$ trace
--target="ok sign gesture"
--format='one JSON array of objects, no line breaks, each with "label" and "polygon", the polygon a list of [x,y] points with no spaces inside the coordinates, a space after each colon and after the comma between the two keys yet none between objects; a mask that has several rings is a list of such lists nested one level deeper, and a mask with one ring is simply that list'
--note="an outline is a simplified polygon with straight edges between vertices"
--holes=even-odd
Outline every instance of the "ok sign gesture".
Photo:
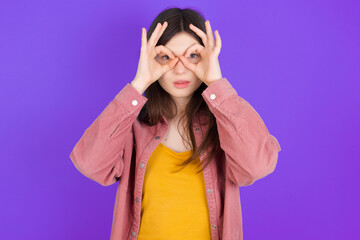
[{"label": "ok sign gesture", "polygon": [[[186,51],[185,56],[178,56],[184,65],[186,67],[194,72],[201,81],[208,85],[222,77],[221,71],[218,59],[221,47],[221,39],[218,30],[215,31],[216,43],[215,41],[209,20],[205,21],[206,32],[205,34],[202,30],[191,24],[189,25],[190,29],[194,31],[202,40],[205,46],[205,47],[200,44],[196,44],[191,47]],[[201,60],[197,63],[191,63],[187,58],[187,56],[193,54],[191,53],[195,51],[201,55]]]}]

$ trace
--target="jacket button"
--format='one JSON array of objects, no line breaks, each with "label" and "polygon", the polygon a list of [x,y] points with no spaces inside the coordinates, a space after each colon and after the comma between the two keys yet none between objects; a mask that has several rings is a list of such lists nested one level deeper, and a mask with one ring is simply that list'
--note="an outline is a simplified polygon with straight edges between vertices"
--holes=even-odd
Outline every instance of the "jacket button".
[{"label": "jacket button", "polygon": [[139,198],[134,199],[136,200],[136,203],[139,203]]},{"label": "jacket button", "polygon": [[140,168],[144,168],[144,163],[140,163],[139,167],[140,165]]},{"label": "jacket button", "polygon": [[212,193],[212,189],[208,189],[208,193]]},{"label": "jacket button", "polygon": [[131,234],[132,236],[136,236],[136,232],[132,231]]},{"label": "jacket button", "polygon": [[199,128],[195,128],[195,131],[199,131],[201,129]]},{"label": "jacket button", "polygon": [[136,106],[138,104],[137,100],[132,100],[132,105]]},{"label": "jacket button", "polygon": [[216,95],[215,94],[211,94],[210,97],[211,99],[215,99],[216,97]]},{"label": "jacket button", "polygon": [[215,229],[216,227],[216,225],[212,225],[212,228]]},{"label": "jacket button", "polygon": [[160,139],[160,136],[156,136],[155,138],[156,140]]}]

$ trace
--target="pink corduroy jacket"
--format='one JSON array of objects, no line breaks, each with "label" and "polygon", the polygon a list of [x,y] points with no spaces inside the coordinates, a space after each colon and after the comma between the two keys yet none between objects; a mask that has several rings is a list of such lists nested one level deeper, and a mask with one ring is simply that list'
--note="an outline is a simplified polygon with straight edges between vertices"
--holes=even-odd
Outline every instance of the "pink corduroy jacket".
[{"label": "pink corduroy jacket", "polygon": [[[148,159],[163,138],[169,126],[165,118],[163,122],[151,127],[141,123],[137,118],[142,108],[148,99],[139,93],[129,82],[115,97],[103,111],[86,130],[71,152],[70,157],[74,165],[83,175],[104,186],[118,183],[114,209],[110,240],[132,240],[137,239],[139,231],[141,214],[142,189],[145,171]],[[210,221],[212,239],[243,240],[242,215],[239,187],[251,185],[257,180],[263,178],[274,171],[277,163],[278,153],[281,149],[277,139],[269,133],[262,119],[249,103],[239,96],[226,78],[221,78],[212,83],[202,92],[202,96],[216,119],[219,136],[221,151],[203,171]],[[193,121],[194,132],[197,146],[202,142],[207,129],[206,118],[197,114]],[[206,152],[200,155],[200,162],[204,159]]]}]

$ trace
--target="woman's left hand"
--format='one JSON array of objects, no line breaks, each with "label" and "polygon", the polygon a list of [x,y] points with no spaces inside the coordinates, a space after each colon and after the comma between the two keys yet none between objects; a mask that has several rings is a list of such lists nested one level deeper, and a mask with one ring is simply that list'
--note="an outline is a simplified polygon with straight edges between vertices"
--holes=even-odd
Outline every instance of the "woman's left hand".
[{"label": "woman's left hand", "polygon": [[221,41],[220,36],[218,30],[215,31],[216,43],[215,42],[209,20],[205,21],[206,32],[205,34],[202,30],[191,24],[190,25],[190,29],[194,31],[202,40],[205,46],[205,47],[198,43],[192,46],[186,51],[185,56],[190,56],[195,51],[200,54],[201,59],[198,63],[193,63],[183,56],[179,57],[182,62],[184,66],[193,71],[201,81],[208,85],[222,77],[221,71],[218,59],[221,47]]}]

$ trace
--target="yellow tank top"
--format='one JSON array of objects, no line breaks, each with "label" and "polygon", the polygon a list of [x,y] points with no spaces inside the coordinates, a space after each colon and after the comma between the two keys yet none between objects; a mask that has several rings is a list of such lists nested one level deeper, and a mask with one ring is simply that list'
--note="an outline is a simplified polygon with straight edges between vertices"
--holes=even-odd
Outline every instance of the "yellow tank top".
[{"label": "yellow tank top", "polygon": [[145,172],[143,187],[143,193],[141,207],[141,220],[139,233],[137,239],[142,240],[182,240],[186,239],[207,240],[211,239],[211,233],[208,208],[206,196],[203,172],[196,174],[196,171],[201,170],[196,166],[201,163],[199,158],[198,158],[179,172],[171,173],[172,171],[182,169],[174,163],[181,163],[191,156],[192,151],[178,153],[160,143],[150,157]]}]

